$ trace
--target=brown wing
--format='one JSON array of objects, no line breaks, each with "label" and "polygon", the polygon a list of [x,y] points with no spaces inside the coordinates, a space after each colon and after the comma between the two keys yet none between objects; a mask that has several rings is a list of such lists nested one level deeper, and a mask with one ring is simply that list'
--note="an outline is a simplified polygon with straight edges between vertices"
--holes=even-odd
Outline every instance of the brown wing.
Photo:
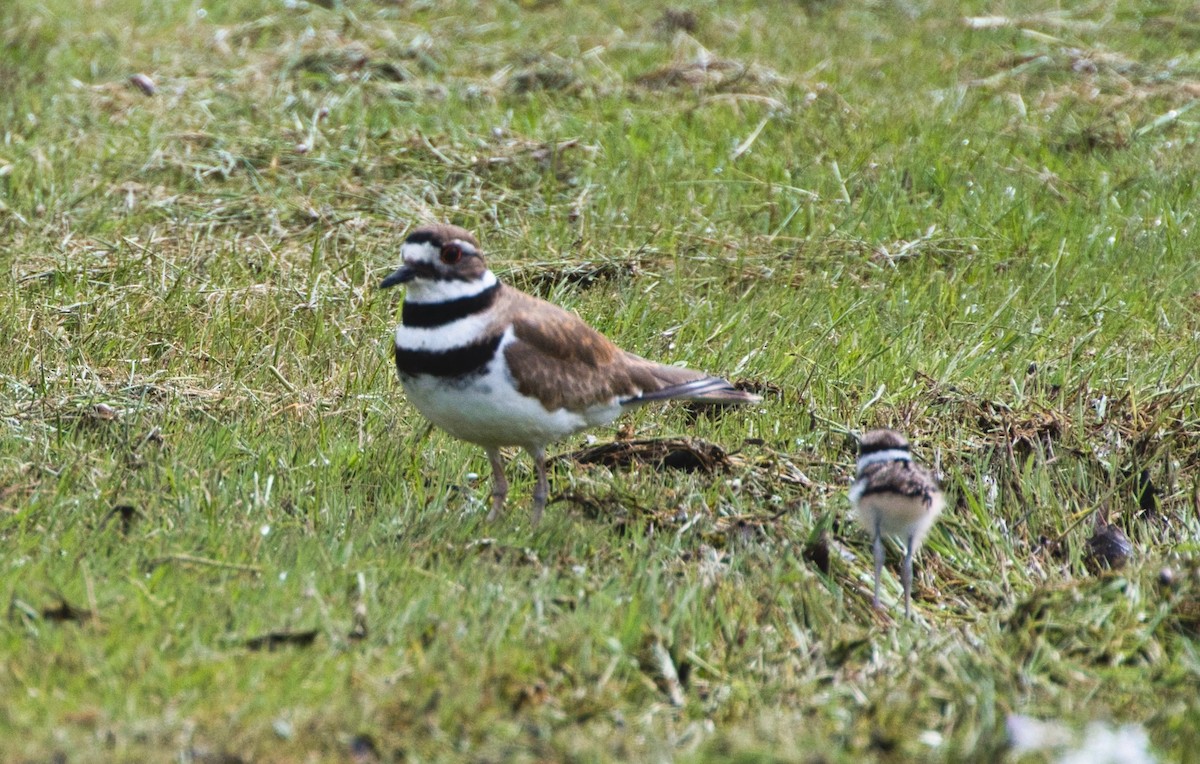
[{"label": "brown wing", "polygon": [[862,476],[868,480],[863,496],[874,493],[889,492],[912,498],[922,498],[927,505],[932,499],[933,493],[937,491],[937,482],[928,471],[919,465],[904,461],[894,461],[867,466]]},{"label": "brown wing", "polygon": [[500,299],[504,301],[497,313],[497,320],[511,321],[518,341],[505,347],[505,356],[518,388],[523,395],[538,398],[548,410],[563,408],[578,410],[617,398],[626,398],[703,378],[703,374],[692,370],[656,364],[624,351],[576,316],[552,304],[506,287]]}]

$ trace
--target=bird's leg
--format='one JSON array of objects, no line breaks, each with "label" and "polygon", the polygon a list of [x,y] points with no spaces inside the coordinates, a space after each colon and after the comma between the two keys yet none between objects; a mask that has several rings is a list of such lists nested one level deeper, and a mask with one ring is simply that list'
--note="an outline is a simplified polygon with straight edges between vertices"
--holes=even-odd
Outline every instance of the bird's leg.
[{"label": "bird's leg", "polygon": [[910,603],[911,599],[913,553],[914,539],[912,535],[907,538],[906,549],[902,572],[902,581],[905,598],[905,617],[910,619],[911,613]]},{"label": "bird's leg", "polygon": [[487,454],[490,462],[493,475],[492,507],[487,517],[488,522],[494,521],[498,518],[504,506],[508,490],[508,483],[505,476],[503,459],[498,448],[487,448]]},{"label": "bird's leg", "polygon": [[545,454],[544,449],[540,448],[530,452],[534,458],[537,479],[533,494],[533,503],[532,524],[537,525],[540,521],[548,499],[549,490]]},{"label": "bird's leg", "polygon": [[879,593],[880,591],[880,582],[884,561],[884,546],[882,538],[881,518],[877,518],[875,524],[873,545],[874,561],[874,586],[873,607],[877,609],[880,607]]}]

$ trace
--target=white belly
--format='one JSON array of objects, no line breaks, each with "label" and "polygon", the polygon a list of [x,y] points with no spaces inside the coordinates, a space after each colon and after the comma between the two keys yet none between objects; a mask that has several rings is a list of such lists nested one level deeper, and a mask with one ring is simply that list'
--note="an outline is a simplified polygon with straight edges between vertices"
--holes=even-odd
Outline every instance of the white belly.
[{"label": "white belly", "polygon": [[931,504],[927,506],[922,498],[905,496],[893,493],[877,493],[863,496],[864,481],[858,481],[851,488],[850,499],[862,524],[873,534],[877,521],[883,535],[899,536],[905,539],[913,538],[914,547],[918,547],[942,509],[942,496],[936,493]]},{"label": "white belly", "polygon": [[577,412],[561,408],[550,412],[536,399],[521,395],[516,389],[503,355],[503,349],[513,338],[506,336],[484,374],[461,380],[451,380],[426,375],[402,376],[401,381],[410,401],[427,419],[457,438],[487,447],[518,446],[536,450],[587,427],[608,424],[623,411],[616,400]]}]

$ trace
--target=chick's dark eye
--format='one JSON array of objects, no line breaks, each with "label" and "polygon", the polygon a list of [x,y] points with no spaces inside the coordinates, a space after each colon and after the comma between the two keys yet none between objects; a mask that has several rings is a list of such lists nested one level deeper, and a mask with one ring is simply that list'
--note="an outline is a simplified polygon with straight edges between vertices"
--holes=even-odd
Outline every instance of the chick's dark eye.
[{"label": "chick's dark eye", "polygon": [[440,258],[441,262],[447,265],[455,265],[462,259],[463,253],[462,249],[456,245],[452,244],[448,244],[443,246],[440,252]]}]

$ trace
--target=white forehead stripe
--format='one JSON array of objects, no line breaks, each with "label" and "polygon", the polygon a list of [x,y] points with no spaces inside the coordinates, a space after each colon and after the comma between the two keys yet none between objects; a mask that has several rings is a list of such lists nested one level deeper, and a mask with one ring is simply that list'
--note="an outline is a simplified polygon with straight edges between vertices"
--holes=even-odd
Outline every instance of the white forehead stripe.
[{"label": "white forehead stripe", "polygon": [[425,242],[411,243],[407,242],[402,245],[401,252],[401,256],[404,263],[432,263],[437,261],[439,254],[439,249],[429,242]]},{"label": "white forehead stripe", "polygon": [[453,239],[450,243],[455,243],[459,245],[459,247],[464,253],[474,255],[478,254],[476,247],[469,242],[461,239]]},{"label": "white forehead stripe", "polygon": [[860,471],[867,466],[874,464],[897,461],[911,461],[912,459],[909,451],[903,449],[896,448],[876,452],[861,456],[857,459],[857,469]]}]

